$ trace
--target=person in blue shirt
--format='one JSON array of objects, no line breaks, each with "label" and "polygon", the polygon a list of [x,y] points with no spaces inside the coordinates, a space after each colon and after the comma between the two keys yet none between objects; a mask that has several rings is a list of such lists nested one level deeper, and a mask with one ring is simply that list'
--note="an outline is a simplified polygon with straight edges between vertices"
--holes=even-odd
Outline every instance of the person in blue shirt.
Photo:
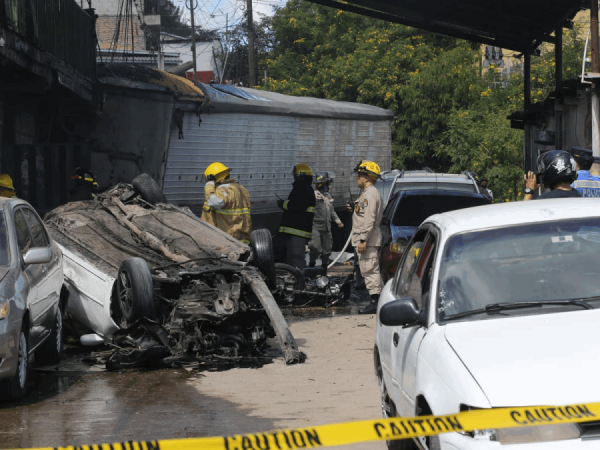
[{"label": "person in blue shirt", "polygon": [[591,150],[578,147],[572,147],[570,152],[576,161],[577,169],[577,178],[571,186],[575,189],[580,192],[583,197],[593,197],[600,198],[600,176],[590,174],[590,169],[595,161]]}]

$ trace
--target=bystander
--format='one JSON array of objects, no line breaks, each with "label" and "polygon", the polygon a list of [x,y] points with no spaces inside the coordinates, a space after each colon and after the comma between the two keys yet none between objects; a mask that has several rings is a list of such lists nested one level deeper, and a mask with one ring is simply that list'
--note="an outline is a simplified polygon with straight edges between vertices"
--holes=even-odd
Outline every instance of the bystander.
[{"label": "bystander", "polygon": [[[568,152],[561,150],[554,150],[545,153],[538,157],[538,174],[544,187],[549,188],[549,191],[539,196],[538,199],[544,199],[574,197],[581,197],[580,193],[571,187],[571,183],[577,178],[576,163],[572,156]],[[530,171],[524,177],[526,185],[524,201],[533,200],[533,193],[540,187],[536,174]]]}]

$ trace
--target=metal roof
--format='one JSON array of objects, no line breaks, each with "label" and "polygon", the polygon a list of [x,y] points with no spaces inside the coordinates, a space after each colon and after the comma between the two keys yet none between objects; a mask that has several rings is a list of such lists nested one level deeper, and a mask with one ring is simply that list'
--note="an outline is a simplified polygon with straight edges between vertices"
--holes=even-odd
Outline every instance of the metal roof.
[{"label": "metal roof", "polygon": [[308,0],[314,3],[410,26],[417,28],[516,51],[534,53],[536,48],[543,42],[554,42],[554,37],[550,35],[561,25],[568,28],[572,26],[571,20],[577,12],[589,4],[589,0],[504,0],[500,1],[480,0],[351,0],[342,2],[341,0]]}]

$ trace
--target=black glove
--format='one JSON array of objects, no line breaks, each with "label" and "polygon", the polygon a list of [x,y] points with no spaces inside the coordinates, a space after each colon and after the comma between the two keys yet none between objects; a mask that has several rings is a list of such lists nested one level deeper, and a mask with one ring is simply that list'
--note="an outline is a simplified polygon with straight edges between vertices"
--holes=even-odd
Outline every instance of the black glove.
[{"label": "black glove", "polygon": [[277,199],[277,204],[279,208],[283,209],[284,200],[279,199],[278,201]]}]

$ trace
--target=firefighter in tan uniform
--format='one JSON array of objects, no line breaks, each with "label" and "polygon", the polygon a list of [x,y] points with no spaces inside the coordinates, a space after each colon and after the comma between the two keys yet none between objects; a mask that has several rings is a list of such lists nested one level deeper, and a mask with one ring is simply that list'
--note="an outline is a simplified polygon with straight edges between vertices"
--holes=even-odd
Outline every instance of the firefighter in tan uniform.
[{"label": "firefighter in tan uniform", "polygon": [[202,219],[244,243],[249,244],[252,227],[250,212],[250,196],[247,189],[230,177],[231,169],[219,162],[215,162],[208,167],[204,174],[208,181],[205,186],[205,202],[203,208]]},{"label": "firefighter in tan uniform", "polygon": [[15,198],[19,198],[16,196],[16,192],[14,188],[12,178],[7,174],[0,174],[0,197]]},{"label": "firefighter in tan uniform", "polygon": [[380,228],[383,212],[383,204],[380,194],[374,185],[380,177],[380,168],[376,163],[369,161],[362,161],[353,169],[357,174],[357,186],[362,189],[361,195],[354,203],[352,235],[351,243],[357,250],[359,266],[371,298],[371,303],[359,311],[360,314],[376,314],[377,304],[383,286],[378,259],[379,248],[382,244],[382,237]]}]

